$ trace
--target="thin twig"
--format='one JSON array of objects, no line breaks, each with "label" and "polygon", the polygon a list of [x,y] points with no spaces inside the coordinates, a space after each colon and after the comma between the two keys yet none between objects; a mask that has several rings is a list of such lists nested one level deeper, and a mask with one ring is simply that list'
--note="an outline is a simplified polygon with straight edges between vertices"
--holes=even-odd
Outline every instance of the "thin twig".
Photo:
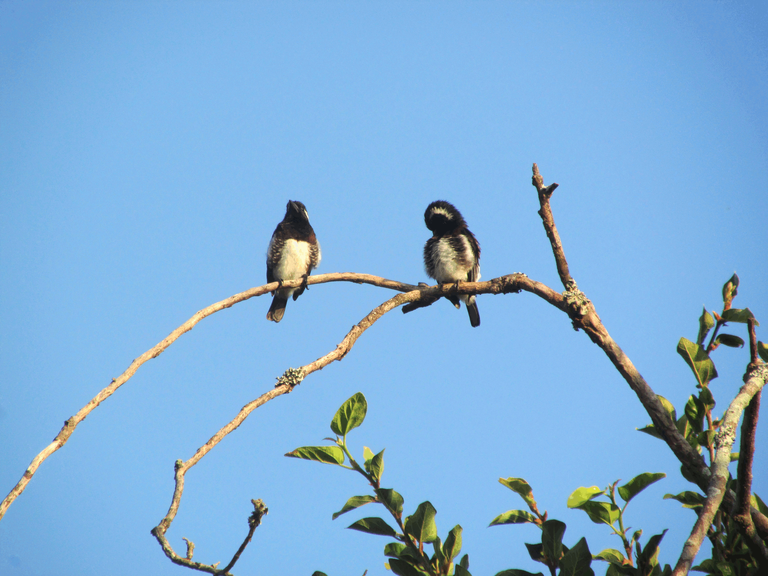
[{"label": "thin twig", "polygon": [[549,201],[552,194],[559,185],[556,182],[548,186],[544,186],[544,181],[539,172],[538,166],[534,162],[532,182],[538,193],[540,205],[539,213],[547,235],[552,246],[558,273],[564,287],[568,290],[572,279],[564,253],[563,247],[557,230],[551,210]]}]

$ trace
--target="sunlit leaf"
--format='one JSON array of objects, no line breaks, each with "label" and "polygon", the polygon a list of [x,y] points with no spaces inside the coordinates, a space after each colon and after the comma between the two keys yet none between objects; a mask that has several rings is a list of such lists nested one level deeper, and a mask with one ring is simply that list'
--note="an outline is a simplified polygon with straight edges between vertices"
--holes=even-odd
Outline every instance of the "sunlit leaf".
[{"label": "sunlit leaf", "polygon": [[524,479],[511,477],[504,479],[500,477],[499,482],[521,496],[529,507],[532,507],[535,503],[532,490],[529,484]]},{"label": "sunlit leaf", "polygon": [[638,431],[645,433],[659,439],[663,438],[659,432],[658,432],[653,424],[650,424],[642,428],[637,428]]},{"label": "sunlit leaf", "polygon": [[575,490],[569,497],[567,501],[567,506],[570,508],[576,508],[596,497],[604,493],[601,489],[596,486],[590,487],[581,487]]},{"label": "sunlit leaf", "polygon": [[429,543],[433,541],[437,536],[437,529],[434,519],[436,514],[436,510],[428,500],[419,505],[413,515],[408,518],[405,524],[405,531],[419,542]]},{"label": "sunlit leaf", "polygon": [[703,342],[711,328],[714,326],[714,319],[710,313],[704,307],[702,314],[699,319],[699,331],[697,341],[699,344],[703,344]]},{"label": "sunlit leaf", "polygon": [[[750,319],[754,319],[754,316],[749,308],[743,309],[729,309],[724,311],[722,315],[722,319],[728,322],[745,323]],[[759,327],[759,322],[755,321],[755,325]]]},{"label": "sunlit leaf", "polygon": [[681,338],[677,347],[678,352],[693,371],[700,386],[706,386],[708,382],[717,377],[717,373],[714,364],[702,346],[696,344],[685,338]]},{"label": "sunlit leaf", "polygon": [[385,488],[379,490],[379,496],[382,502],[389,510],[393,511],[398,515],[402,514],[404,500],[402,496],[394,490]]},{"label": "sunlit leaf", "polygon": [[619,487],[618,490],[619,494],[624,501],[628,502],[648,486],[656,482],[661,479],[666,477],[666,473],[642,473],[634,478],[624,485]]},{"label": "sunlit leaf", "polygon": [[[524,570],[516,569],[508,569],[497,573],[495,576],[543,576],[542,572],[535,573],[531,573]],[[456,576],[459,576],[457,572]]]},{"label": "sunlit leaf", "polygon": [[489,526],[512,524],[533,523],[536,521],[537,517],[527,511],[521,510],[510,510],[494,518]]},{"label": "sunlit leaf", "polygon": [[702,404],[705,408],[711,410],[716,404],[712,394],[709,388],[702,388],[699,393],[699,399]]},{"label": "sunlit leaf", "polygon": [[612,526],[618,519],[620,514],[619,508],[611,503],[607,502],[588,501],[581,505],[579,509],[584,510],[593,522],[600,524],[604,523]]},{"label": "sunlit leaf", "polygon": [[444,556],[451,562],[460,553],[462,545],[462,528],[460,525],[456,525],[449,533],[442,548]]},{"label": "sunlit leaf", "polygon": [[758,341],[757,346],[758,355],[764,362],[768,362],[768,345],[767,345],[761,341]]},{"label": "sunlit leaf", "polygon": [[751,504],[756,508],[764,515],[768,515],[768,507],[763,501],[757,494],[753,492],[751,499]]},{"label": "sunlit leaf", "polygon": [[686,508],[696,509],[702,507],[706,497],[696,492],[690,491],[685,491],[676,495],[670,494],[665,494],[663,499],[672,499],[678,501]]},{"label": "sunlit leaf", "polygon": [[619,551],[615,549],[604,549],[594,557],[597,559],[600,559],[609,562],[609,563],[623,565],[626,559],[623,554]]},{"label": "sunlit leaf", "polygon": [[372,496],[368,495],[361,496],[354,496],[349,499],[342,508],[341,510],[337,512],[332,515],[332,519],[334,520],[343,514],[349,511],[357,508],[374,501],[376,499]]},{"label": "sunlit leaf", "polygon": [[365,418],[367,411],[367,401],[362,393],[358,392],[343,403],[334,416],[331,423],[331,428],[334,433],[340,436],[345,436],[348,432],[362,424]]},{"label": "sunlit leaf", "polygon": [[345,459],[344,454],[341,448],[337,446],[310,446],[297,448],[284,456],[316,461],[324,463],[335,464],[343,464]]},{"label": "sunlit leaf", "polygon": [[399,558],[403,552],[407,547],[406,545],[398,542],[393,542],[385,545],[384,550],[385,556]]},{"label": "sunlit leaf", "polygon": [[371,475],[375,481],[380,481],[384,468],[383,456],[385,449],[384,449],[378,453],[370,459],[370,461],[366,462],[366,469]]},{"label": "sunlit leaf", "polygon": [[702,431],[702,425],[705,414],[705,409],[698,397],[691,395],[688,400],[685,407],[685,414],[694,431],[697,433]]},{"label": "sunlit leaf", "polygon": [[385,521],[377,517],[368,517],[357,521],[347,528],[377,535],[394,537],[398,534]]}]

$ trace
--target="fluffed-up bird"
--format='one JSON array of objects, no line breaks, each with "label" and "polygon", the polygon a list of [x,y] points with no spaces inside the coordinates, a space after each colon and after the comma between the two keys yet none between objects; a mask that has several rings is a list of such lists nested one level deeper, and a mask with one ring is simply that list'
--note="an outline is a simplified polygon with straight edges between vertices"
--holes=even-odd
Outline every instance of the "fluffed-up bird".
[{"label": "fluffed-up bird", "polygon": [[[424,215],[426,226],[434,234],[426,243],[424,249],[424,262],[427,275],[441,284],[462,281],[474,282],[480,280],[480,247],[478,241],[469,229],[461,213],[449,202],[440,200],[431,203],[427,208]],[[465,302],[472,327],[480,326],[480,318],[475,295],[458,295],[446,297],[458,308],[460,300]]]},{"label": "fluffed-up bird", "polygon": [[271,238],[267,253],[267,282],[293,280],[304,277],[304,282],[299,288],[280,288],[273,292],[274,297],[266,318],[277,323],[283,318],[288,299],[292,294],[294,302],[307,287],[306,280],[313,269],[317,267],[321,259],[321,249],[309,220],[306,208],[301,201],[288,201],[284,218],[277,226]]}]

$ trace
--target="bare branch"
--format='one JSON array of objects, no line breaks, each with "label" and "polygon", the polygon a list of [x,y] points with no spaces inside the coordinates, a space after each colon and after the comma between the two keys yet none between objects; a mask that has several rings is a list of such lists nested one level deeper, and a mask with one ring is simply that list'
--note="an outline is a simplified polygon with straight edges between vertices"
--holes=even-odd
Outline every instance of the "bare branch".
[{"label": "bare branch", "polygon": [[[41,464],[52,454],[65,445],[76,428],[91,412],[131,378],[144,363],[158,356],[182,335],[190,330],[200,321],[210,315],[256,296],[260,296],[278,288],[278,282],[268,284],[248,290],[211,305],[199,311],[155,346],[134,360],[125,372],[115,379],[79,411],[65,422],[63,428],[50,444],[34,458],[20,480],[0,505],[0,520],[2,518],[13,501],[22,493]],[[308,284],[344,281],[369,284],[403,292],[417,290],[417,286],[389,280],[368,274],[344,273],[334,273],[308,277]],[[284,287],[299,287],[303,279],[282,282]]]},{"label": "bare branch", "polygon": [[537,164],[534,163],[532,182],[537,190],[541,208],[540,206],[539,214],[542,220],[547,236],[550,241],[555,259],[558,272],[564,288],[570,289],[570,284],[573,280],[571,277],[561,241],[556,227],[554,221],[549,202],[550,197],[554,191],[559,185],[555,183],[545,187],[543,181],[543,177],[540,175]]},{"label": "bare branch", "polygon": [[[715,438],[716,456],[712,464],[711,477],[706,493],[707,498],[690,536],[685,543],[680,557],[673,571],[672,576],[682,576],[687,574],[725,495],[731,449],[735,439],[738,422],[744,409],[768,381],[768,366],[752,366],[745,376],[745,383],[724,414],[720,429]],[[768,552],[763,544],[761,554],[756,557],[761,560],[763,565],[768,557]]]}]

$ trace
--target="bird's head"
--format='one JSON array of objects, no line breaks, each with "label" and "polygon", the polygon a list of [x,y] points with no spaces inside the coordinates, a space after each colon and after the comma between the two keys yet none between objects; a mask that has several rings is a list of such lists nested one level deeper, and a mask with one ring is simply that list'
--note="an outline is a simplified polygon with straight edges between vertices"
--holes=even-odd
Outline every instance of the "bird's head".
[{"label": "bird's head", "polygon": [[427,208],[424,215],[425,223],[428,229],[434,233],[443,233],[461,227],[465,227],[466,223],[460,212],[451,203],[440,200],[431,203]]}]

